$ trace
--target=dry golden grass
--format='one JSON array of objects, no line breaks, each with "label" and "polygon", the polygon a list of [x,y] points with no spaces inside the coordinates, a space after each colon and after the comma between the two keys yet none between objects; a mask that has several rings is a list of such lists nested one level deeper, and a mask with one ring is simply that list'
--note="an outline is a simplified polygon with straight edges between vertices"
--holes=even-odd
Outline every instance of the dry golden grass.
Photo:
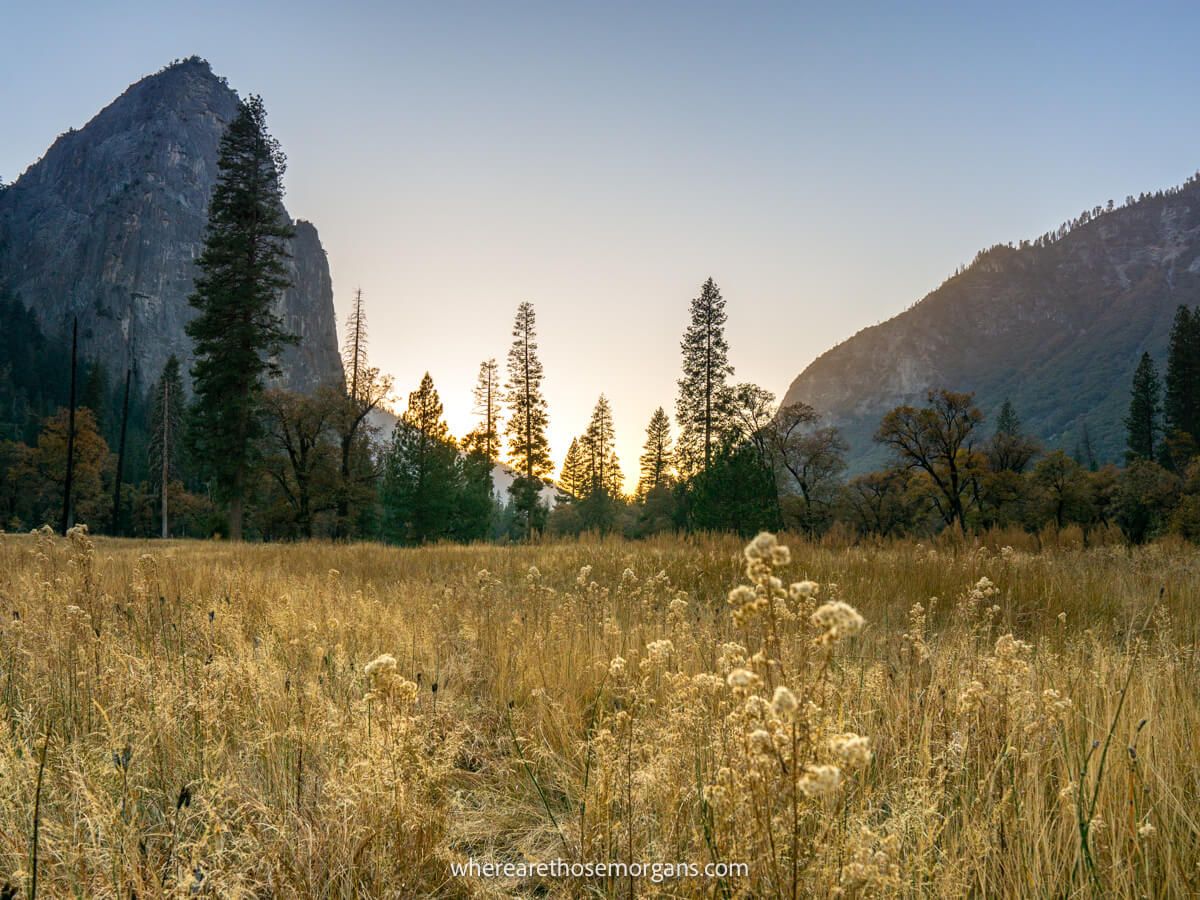
[{"label": "dry golden grass", "polygon": [[453,876],[450,864],[468,859],[749,863],[747,878],[636,880],[638,896],[1188,896],[1200,893],[1200,692],[1196,656],[1200,558],[1185,545],[1002,552],[963,546],[820,547],[784,537],[791,559],[764,540],[748,573],[742,543],[731,538],[588,541],[528,547],[233,546],[213,543],[97,541],[73,537],[0,536],[0,882],[31,891],[35,821],[40,896],[471,896],[631,894],[628,878],[490,880]]}]

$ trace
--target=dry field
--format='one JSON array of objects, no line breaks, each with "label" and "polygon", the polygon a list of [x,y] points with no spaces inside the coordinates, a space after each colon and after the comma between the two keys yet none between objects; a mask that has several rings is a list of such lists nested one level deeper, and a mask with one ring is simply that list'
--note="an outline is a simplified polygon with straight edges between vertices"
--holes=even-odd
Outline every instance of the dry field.
[{"label": "dry field", "polygon": [[[1186,545],[1012,548],[901,543],[847,549],[760,537],[747,551],[733,538],[590,541],[524,547],[232,546],[218,543],[94,541],[78,531],[71,537],[0,536],[0,878],[12,895],[132,897],[707,896],[1163,897],[1200,895],[1200,684],[1196,658],[1200,557]],[[721,878],[456,877],[453,863],[486,862],[748,863],[748,876]]]}]

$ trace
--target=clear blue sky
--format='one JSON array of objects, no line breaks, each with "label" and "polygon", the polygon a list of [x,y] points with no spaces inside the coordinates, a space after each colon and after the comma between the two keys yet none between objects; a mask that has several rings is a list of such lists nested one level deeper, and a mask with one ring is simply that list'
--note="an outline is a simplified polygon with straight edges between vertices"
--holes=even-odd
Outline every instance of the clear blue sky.
[{"label": "clear blue sky", "polygon": [[480,358],[505,355],[513,310],[525,298],[538,308],[555,454],[559,460],[602,390],[613,400],[623,465],[632,475],[642,431],[656,404],[672,409],[687,302],[711,274],[728,298],[729,334],[737,376],[783,393],[791,379],[825,348],[913,303],[984,245],[1039,235],[1087,207],[1180,182],[1199,167],[1200,8],[1193,4],[918,4],[492,3],[74,3],[9,1],[0,8],[0,176],[12,180],[65,128],[79,126],[133,81],[177,57],[200,54],[239,91],[261,93],[290,160],[287,201],[293,214],[316,222],[329,254],[340,312],[355,286],[364,288],[373,325],[373,354],[406,394],[428,368],[442,392],[453,431],[470,427],[469,392]]}]

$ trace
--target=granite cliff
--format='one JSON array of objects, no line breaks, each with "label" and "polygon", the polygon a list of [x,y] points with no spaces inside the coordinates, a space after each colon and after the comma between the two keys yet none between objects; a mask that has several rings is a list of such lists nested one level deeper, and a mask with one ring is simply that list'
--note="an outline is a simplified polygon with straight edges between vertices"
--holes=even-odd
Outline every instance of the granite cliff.
[{"label": "granite cliff", "polygon": [[[174,353],[190,366],[191,348],[184,326],[196,314],[188,303],[205,232],[208,201],[217,178],[218,146],[225,127],[236,112],[238,96],[203,60],[192,57],[136,82],[83,127],[60,135],[43,157],[0,194],[0,285],[36,313],[46,334],[61,339],[68,334],[72,316],[78,316],[81,354],[102,361],[112,374],[123,371],[129,347],[143,389],[158,376],[167,357]],[[290,247],[292,287],[281,296],[279,310],[287,328],[301,340],[282,357],[283,383],[303,391],[342,378],[329,266],[314,225],[298,220]]]}]

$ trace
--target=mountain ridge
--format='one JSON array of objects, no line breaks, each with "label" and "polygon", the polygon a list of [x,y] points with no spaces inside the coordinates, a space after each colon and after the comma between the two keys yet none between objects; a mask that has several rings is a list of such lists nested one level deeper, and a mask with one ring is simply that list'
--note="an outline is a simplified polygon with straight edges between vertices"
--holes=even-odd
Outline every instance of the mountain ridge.
[{"label": "mountain ridge", "polygon": [[870,440],[881,416],[895,405],[920,402],[927,389],[940,388],[975,392],[977,405],[991,418],[1005,399],[1012,399],[1028,430],[1049,445],[1071,452],[1087,438],[1100,462],[1119,460],[1125,443],[1122,423],[1131,375],[1143,350],[1162,362],[1175,307],[1200,303],[1200,183],[1194,177],[1180,187],[1130,200],[1120,208],[1088,210],[1076,221],[1034,241],[997,245],[979,253],[973,262],[898,315],[862,330],[819,356],[792,381],[783,402],[806,401],[843,430],[850,443],[850,471],[859,472],[884,463],[884,452]]}]

